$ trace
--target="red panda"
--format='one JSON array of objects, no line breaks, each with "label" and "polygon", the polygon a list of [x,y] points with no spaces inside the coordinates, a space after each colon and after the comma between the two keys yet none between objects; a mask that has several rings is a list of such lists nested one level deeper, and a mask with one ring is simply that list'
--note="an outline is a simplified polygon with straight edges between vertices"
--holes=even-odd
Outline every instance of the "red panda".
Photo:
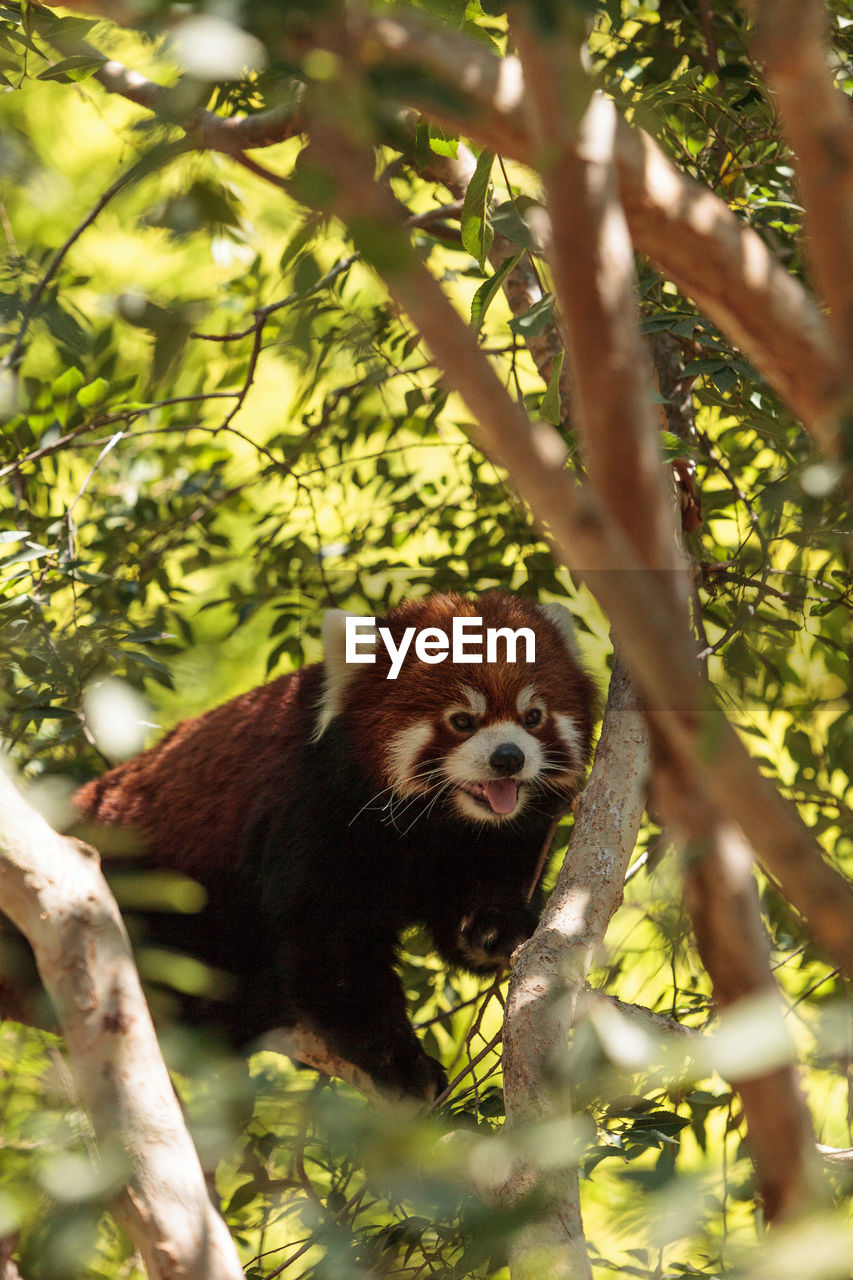
[{"label": "red panda", "polygon": [[[589,758],[596,699],[595,687],[574,653],[568,611],[493,592],[472,601],[450,594],[404,603],[378,622],[373,647],[362,642],[369,625],[332,610],[324,622],[324,661],[268,683],[179,726],[151,749],[84,786],[76,795],[80,813],[95,823],[135,828],[150,864],[186,872],[206,889],[207,905],[197,917],[163,915],[154,923],[158,942],[230,972],[238,985],[218,1015],[232,1037],[243,1042],[298,1021],[317,1032],[332,1050],[367,1072],[384,1091],[431,1097],[444,1085],[443,1069],[424,1052],[406,1017],[404,994],[394,968],[399,934],[409,924],[426,925],[441,956],[452,965],[483,972],[500,966],[535,927],[540,902],[533,883],[549,827],[580,787]],[[456,626],[464,634],[454,662],[449,639]],[[475,618],[489,641],[477,659]]]}]

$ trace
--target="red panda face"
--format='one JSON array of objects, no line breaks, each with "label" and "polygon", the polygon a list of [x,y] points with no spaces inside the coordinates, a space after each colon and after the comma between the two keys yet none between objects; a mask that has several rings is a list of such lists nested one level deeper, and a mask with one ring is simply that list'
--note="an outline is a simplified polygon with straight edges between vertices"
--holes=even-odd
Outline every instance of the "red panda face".
[{"label": "red panda face", "polygon": [[[358,662],[346,662],[340,639],[347,615],[333,614],[324,629],[326,680],[314,738],[318,738],[339,714],[353,739],[358,762],[376,788],[375,801],[401,829],[434,813],[474,823],[503,824],[531,810],[554,812],[578,790],[589,756],[596,692],[573,651],[569,614],[560,606],[541,606],[498,593],[489,593],[472,602],[457,596],[434,596],[424,601],[404,603],[385,619],[355,624],[366,639]],[[449,640],[442,660],[440,636],[452,636],[454,619],[482,619],[481,661],[456,661]],[[469,620],[461,657],[473,658],[477,651],[477,625]],[[489,661],[488,630],[497,633]],[[519,635],[515,644],[507,641],[508,631]]]},{"label": "red panda face", "polygon": [[460,817],[477,822],[500,822],[515,816],[546,793],[572,795],[583,775],[586,758],[580,730],[569,715],[549,707],[547,697],[533,683],[503,691],[505,696],[490,699],[485,681],[448,688],[446,703],[435,712],[397,730],[388,741],[386,772],[397,796],[431,795],[453,807]]}]

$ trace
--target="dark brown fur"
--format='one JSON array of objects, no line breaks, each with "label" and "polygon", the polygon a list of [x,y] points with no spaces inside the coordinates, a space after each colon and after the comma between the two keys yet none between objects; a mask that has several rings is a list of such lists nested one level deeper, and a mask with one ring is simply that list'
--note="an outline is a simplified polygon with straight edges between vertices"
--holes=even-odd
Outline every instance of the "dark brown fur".
[{"label": "dark brown fur", "polygon": [[[152,921],[148,941],[190,954],[235,976],[236,990],[213,1010],[202,1002],[199,1019],[215,1015],[239,1041],[299,1020],[318,1032],[334,1051],[368,1072],[386,1089],[430,1097],[443,1079],[440,1067],[425,1056],[405,1016],[405,1000],[394,970],[398,933],[409,923],[425,924],[449,963],[487,970],[502,964],[535,927],[539,897],[528,898],[546,834],[578,787],[589,754],[596,700],[594,687],[556,624],[533,603],[492,592],[473,602],[451,595],[403,605],[383,620],[398,641],[406,626],[452,628],[453,616],[482,617],[484,627],[534,628],[537,642],[536,662],[428,665],[416,659],[412,646],[397,680],[386,679],[391,660],[381,646],[375,663],[344,670],[336,702],[328,697],[334,660],[327,651],[328,685],[321,665],[306,667],[180,725],[154,748],[83,787],[77,797],[82,815],[102,826],[136,831],[151,864],[189,873],[207,890],[207,905],[198,917],[162,916]],[[543,693],[549,712],[524,741],[547,762],[542,783],[525,784],[525,803],[507,818],[484,802],[482,822],[462,815],[440,768],[461,740],[448,721],[448,706],[473,688],[488,703],[476,733],[520,733],[519,691],[532,684]],[[415,762],[425,793],[404,792],[396,808],[387,802],[393,775],[388,750],[396,732],[428,721],[431,737]],[[573,718],[577,748],[568,748],[553,719],[557,711]],[[324,696],[335,713],[319,738],[313,731]]]}]

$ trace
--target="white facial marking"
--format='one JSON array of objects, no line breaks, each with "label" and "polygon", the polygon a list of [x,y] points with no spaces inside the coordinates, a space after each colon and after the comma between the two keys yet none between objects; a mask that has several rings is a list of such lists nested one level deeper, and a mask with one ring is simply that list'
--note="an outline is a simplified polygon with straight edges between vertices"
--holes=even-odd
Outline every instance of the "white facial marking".
[{"label": "white facial marking", "polygon": [[426,780],[413,780],[412,775],[417,757],[430,740],[432,733],[432,723],[425,718],[400,730],[391,739],[386,752],[389,763],[389,778],[398,791],[408,794],[429,789]]},{"label": "white facial marking", "polygon": [[572,616],[565,606],[556,602],[541,604],[537,607],[557,628],[569,653],[575,658],[579,657],[575,630]]},{"label": "white facial marking", "polygon": [[554,716],[555,725],[569,752],[573,759],[579,769],[584,759],[583,744],[580,732],[572,717],[564,713],[556,712]]},{"label": "white facial marking", "polygon": [[461,687],[461,692],[468,703],[466,710],[477,716],[485,714],[488,704],[486,696],[481,692],[469,686],[465,685]]},{"label": "white facial marking", "polygon": [[529,685],[522,689],[517,698],[516,704],[519,714],[524,714],[529,708],[532,702],[537,699],[537,691],[534,685]]},{"label": "white facial marking", "polygon": [[[524,756],[524,764],[514,779],[521,784],[536,778],[543,768],[543,755],[540,743],[514,721],[500,721],[483,728],[464,741],[447,756],[444,763],[444,774],[459,787],[480,783],[497,777],[490,763],[490,758],[498,746],[510,743],[518,746]],[[482,822],[502,821],[504,815],[493,812],[464,790],[456,789],[453,794],[454,803],[464,816]],[[521,788],[518,795],[518,803],[511,816],[518,816],[526,801],[525,790]]]},{"label": "white facial marking", "polygon": [[[362,669],[360,665],[346,663],[346,620],[355,616],[341,610],[333,609],[327,611],[324,617],[322,630],[324,657],[324,673],[322,693],[318,705],[318,715],[311,737],[312,742],[318,741],[342,709],[347,687]],[[365,652],[368,647],[363,641],[361,647]]]},{"label": "white facial marking", "polygon": [[465,783],[479,782],[496,776],[489,762],[497,746],[508,743],[518,746],[524,756],[524,764],[517,776],[520,781],[527,781],[537,776],[543,765],[543,754],[539,742],[529,733],[513,721],[500,721],[483,728],[465,740],[449,754],[445,766],[445,774],[454,781]]}]

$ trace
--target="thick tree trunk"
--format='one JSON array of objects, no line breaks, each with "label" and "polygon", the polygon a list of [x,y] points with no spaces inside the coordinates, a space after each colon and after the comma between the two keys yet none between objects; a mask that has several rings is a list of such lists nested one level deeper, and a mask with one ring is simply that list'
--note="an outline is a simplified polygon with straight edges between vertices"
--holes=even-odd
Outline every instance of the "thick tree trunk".
[{"label": "thick tree trunk", "polygon": [[[567,855],[536,932],[515,958],[506,1005],[503,1069],[508,1131],[568,1116],[570,1104],[565,1092],[554,1087],[560,1073],[554,1069],[565,1049],[593,952],[603,938],[610,919],[621,902],[625,873],[643,814],[649,769],[649,746],[645,720],[634,699],[623,666],[615,661],[601,735],[588,785],[575,803],[575,822]],[[544,1199],[545,1211],[516,1237],[509,1252],[513,1280],[578,1280],[592,1275],[583,1235],[576,1169],[568,1149],[566,1165],[545,1171],[534,1160],[519,1160],[500,1196],[509,1207],[533,1193]]]},{"label": "thick tree trunk", "polygon": [[115,1216],[126,1228],[143,1259],[151,1280],[241,1280],[243,1270],[225,1225],[211,1204],[204,1177],[160,1051],[117,907],[101,873],[96,853],[79,842],[57,835],[28,804],[10,777],[0,766],[0,909],[28,939],[35,955],[41,980],[55,1007],[79,1093],[88,1110],[99,1142],[124,1154],[128,1179],[113,1203]]}]

